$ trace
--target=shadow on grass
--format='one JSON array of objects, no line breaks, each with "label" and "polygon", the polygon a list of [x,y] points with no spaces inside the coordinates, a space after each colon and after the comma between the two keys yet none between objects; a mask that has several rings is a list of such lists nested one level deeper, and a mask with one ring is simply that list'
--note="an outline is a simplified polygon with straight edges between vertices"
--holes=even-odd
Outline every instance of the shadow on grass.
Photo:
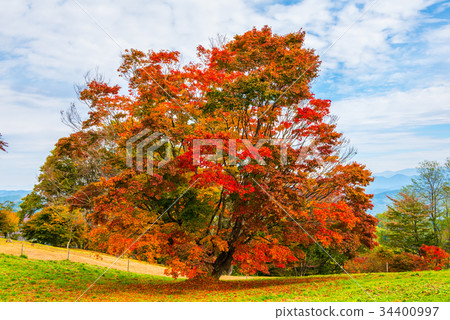
[{"label": "shadow on grass", "polygon": [[[143,279],[123,282],[118,279],[110,279],[106,278],[95,286],[97,286],[92,293],[85,296],[86,300],[99,294],[103,294],[108,293],[112,296],[120,297],[131,296],[137,294],[147,297],[151,300],[164,300],[165,297],[172,297],[183,300],[185,296],[187,301],[192,297],[195,301],[197,296],[201,296],[207,294],[218,294],[219,297],[223,294],[238,293],[244,291],[248,292],[254,290],[259,292],[264,291],[272,291],[272,289],[285,287],[285,290],[291,290],[291,285],[304,284],[320,284],[334,282],[346,278],[343,276],[325,276],[317,278],[308,277],[300,278],[290,278],[282,279],[278,278],[268,279],[235,280],[219,281],[204,281],[182,280],[174,281],[172,280],[158,281]],[[217,300],[213,298],[210,300]]]}]

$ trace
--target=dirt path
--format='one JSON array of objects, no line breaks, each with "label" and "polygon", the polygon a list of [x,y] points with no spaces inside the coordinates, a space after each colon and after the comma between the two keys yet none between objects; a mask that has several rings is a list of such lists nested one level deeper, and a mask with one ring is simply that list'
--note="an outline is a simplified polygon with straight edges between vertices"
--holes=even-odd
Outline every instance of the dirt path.
[{"label": "dirt path", "polygon": [[[28,242],[14,241],[10,243],[6,243],[6,239],[0,238],[0,253],[19,256],[21,253],[23,243],[23,254],[27,256],[29,259],[44,260],[63,260],[67,259],[67,251],[65,248],[61,248],[37,244],[32,244]],[[72,261],[94,265],[102,267],[109,267],[117,258],[114,256],[96,252],[78,249],[70,249],[69,261]],[[137,273],[159,276],[166,276],[164,273],[165,268],[161,266],[151,264],[132,259],[129,259],[129,271]],[[112,268],[124,271],[127,271],[128,265],[128,261],[126,258],[122,258],[113,265]],[[221,280],[231,280],[244,279],[247,277],[233,276],[222,276]]]}]

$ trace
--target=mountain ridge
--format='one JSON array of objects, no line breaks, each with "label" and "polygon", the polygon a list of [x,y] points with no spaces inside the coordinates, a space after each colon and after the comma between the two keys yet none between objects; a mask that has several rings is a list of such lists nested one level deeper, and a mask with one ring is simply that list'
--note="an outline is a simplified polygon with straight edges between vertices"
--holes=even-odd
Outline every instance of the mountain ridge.
[{"label": "mountain ridge", "polygon": [[368,212],[373,215],[376,215],[383,212],[387,209],[387,205],[391,203],[391,201],[387,196],[391,197],[395,197],[400,191],[403,187],[408,185],[412,183],[412,179],[417,178],[417,169],[410,168],[397,171],[386,171],[378,173],[374,173],[374,181],[366,188],[366,192],[374,195],[372,201],[374,208]]},{"label": "mountain ridge", "polygon": [[10,201],[14,203],[16,207],[20,204],[23,198],[31,192],[31,190],[0,190],[0,203],[7,202],[5,201]]}]

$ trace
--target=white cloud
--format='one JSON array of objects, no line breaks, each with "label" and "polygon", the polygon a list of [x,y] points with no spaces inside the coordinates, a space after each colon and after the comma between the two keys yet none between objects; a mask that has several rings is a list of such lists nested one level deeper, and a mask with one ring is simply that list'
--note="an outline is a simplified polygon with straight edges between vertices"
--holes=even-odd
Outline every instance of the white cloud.
[{"label": "white cloud", "polygon": [[[15,61],[19,60],[33,74],[59,80],[72,81],[86,71],[98,66],[111,77],[120,62],[120,49],[115,42],[123,48],[156,49],[166,48],[179,50],[190,58],[194,57],[196,45],[205,44],[218,33],[232,35],[243,32],[254,26],[271,25],[277,33],[286,33],[303,28],[311,34],[307,43],[321,52],[340,36],[360,15],[364,7],[357,8],[354,1],[339,3],[329,0],[307,0],[291,5],[282,5],[274,3],[236,0],[204,1],[200,0],[182,1],[177,0],[148,2],[141,0],[123,2],[110,0],[99,2],[80,0],[79,2],[89,15],[82,11],[74,1],[46,0],[32,3],[29,7],[22,1],[9,2],[0,12],[1,41],[10,46]],[[382,62],[388,61],[392,51],[388,38],[393,37],[401,38],[420,23],[420,10],[429,5],[431,1],[421,0],[411,0],[397,1],[379,0],[327,53],[323,68],[341,63],[348,69],[366,69],[376,62],[379,70]],[[104,30],[97,26],[91,17],[95,19]],[[371,5],[373,1],[365,1],[366,6]],[[111,35],[113,42],[104,31]]]},{"label": "white cloud", "polygon": [[424,34],[424,41],[426,41],[427,47],[426,56],[429,62],[444,62],[450,62],[450,24],[446,24],[436,29],[430,30]]},{"label": "white cloud", "polygon": [[18,92],[5,85],[0,83],[0,104],[2,111],[2,116],[0,119],[0,127],[3,133],[10,135],[18,135],[22,134],[33,135],[41,135],[46,133],[51,128],[55,134],[62,134],[67,133],[67,128],[64,127],[60,121],[60,110],[66,109],[69,105],[70,99],[53,98],[38,94]]},{"label": "white cloud", "polygon": [[388,168],[392,170],[402,169],[408,167],[414,167],[421,161],[425,159],[442,161],[449,156],[450,144],[450,131],[439,134],[426,134],[419,129],[435,125],[450,125],[450,83],[443,83],[425,88],[417,88],[406,91],[394,91],[384,94],[342,100],[333,103],[332,112],[339,116],[338,129],[343,132],[345,136],[351,140],[351,145],[356,146],[359,153],[357,159],[366,164],[374,171],[382,171]]},{"label": "white cloud", "polygon": [[0,127],[3,137],[8,143],[7,153],[0,153],[0,188],[7,189],[31,189],[36,180],[38,170],[44,162],[47,155],[59,138],[70,133],[69,129],[61,123],[59,111],[69,106],[70,99],[53,98],[38,94],[19,92],[12,89],[4,84],[0,84]]},{"label": "white cloud", "polygon": [[339,126],[345,131],[354,132],[363,132],[369,130],[387,130],[400,127],[407,127],[440,124],[450,123],[450,82],[427,87],[414,89],[406,91],[394,91],[386,93],[379,93],[375,95],[346,99],[333,103],[333,112],[340,116],[340,120]]}]

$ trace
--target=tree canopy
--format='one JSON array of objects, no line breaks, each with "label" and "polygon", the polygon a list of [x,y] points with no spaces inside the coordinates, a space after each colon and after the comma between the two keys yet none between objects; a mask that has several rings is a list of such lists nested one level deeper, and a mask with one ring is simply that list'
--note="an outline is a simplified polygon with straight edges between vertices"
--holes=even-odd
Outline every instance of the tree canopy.
[{"label": "tree canopy", "polygon": [[[182,65],[178,51],[145,52],[133,49],[125,52],[119,72],[128,83],[127,91],[98,79],[91,79],[80,93],[80,99],[90,107],[89,118],[80,122],[75,133],[59,141],[54,152],[47,161],[49,170],[44,170],[39,188],[42,195],[49,199],[55,194],[62,194],[72,208],[84,209],[92,229],[89,235],[92,247],[118,255],[136,241],[129,252],[137,258],[166,263],[170,275],[193,277],[211,276],[218,278],[235,266],[247,274],[268,273],[270,268],[283,268],[305,258],[305,253],[317,244],[351,258],[361,246],[372,248],[375,243],[375,227],[377,220],[365,212],[373,206],[364,188],[372,181],[371,172],[362,165],[351,161],[352,151],[344,137],[336,129],[336,118],[330,115],[330,101],[316,98],[311,91],[311,83],[318,74],[320,60],[313,50],[304,47],[305,32],[301,31],[284,35],[274,35],[268,26],[259,30],[255,28],[227,42],[211,48],[198,47],[199,61]],[[127,162],[127,143],[144,132],[156,133],[167,138],[153,153],[153,157],[143,157],[141,164],[135,151],[132,167]],[[151,164],[153,168],[152,175],[139,169]],[[157,165],[164,159],[170,160],[163,166]],[[138,142],[149,144],[143,136]]]}]

